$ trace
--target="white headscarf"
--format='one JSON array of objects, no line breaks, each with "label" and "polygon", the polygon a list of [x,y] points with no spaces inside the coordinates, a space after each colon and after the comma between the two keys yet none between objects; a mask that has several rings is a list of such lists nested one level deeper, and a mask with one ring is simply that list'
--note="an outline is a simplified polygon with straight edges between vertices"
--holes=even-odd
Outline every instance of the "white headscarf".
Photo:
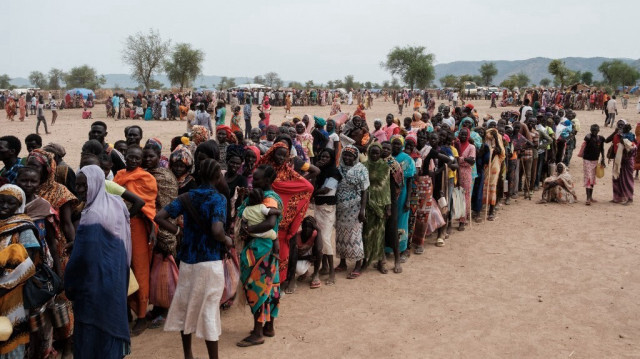
[{"label": "white headscarf", "polygon": [[26,196],[23,190],[19,187],[15,185],[11,184],[6,184],[0,187],[0,194],[12,196],[21,201],[21,205],[16,212],[16,214],[23,214],[25,210],[26,200]]}]

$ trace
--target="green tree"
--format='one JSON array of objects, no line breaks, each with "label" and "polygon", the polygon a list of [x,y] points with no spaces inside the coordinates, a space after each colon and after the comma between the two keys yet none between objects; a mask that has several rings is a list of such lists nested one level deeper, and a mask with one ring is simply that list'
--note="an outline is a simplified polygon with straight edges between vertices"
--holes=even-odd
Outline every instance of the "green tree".
[{"label": "green tree", "polygon": [[310,80],[305,83],[305,87],[306,89],[310,89],[314,87],[315,86],[313,80]]},{"label": "green tree", "polygon": [[258,75],[253,78],[253,83],[258,84],[260,84],[265,85],[266,84],[264,76]]},{"label": "green tree", "polygon": [[581,82],[587,85],[592,85],[593,83],[593,73],[587,71],[581,74]]},{"label": "green tree", "polygon": [[163,67],[165,61],[171,49],[170,40],[164,41],[161,38],[158,31],[150,29],[148,34],[144,34],[139,32],[126,38],[125,47],[122,52],[122,59],[124,63],[129,65],[132,72],[131,76],[148,91],[150,88],[150,82],[154,74],[158,74]]},{"label": "green tree", "polygon": [[481,64],[480,71],[481,81],[477,83],[480,83],[486,85],[484,86],[488,86],[493,83],[492,82],[494,77],[498,74],[498,70],[493,62],[489,62],[482,65]]},{"label": "green tree", "polygon": [[371,89],[373,88],[373,84],[369,81],[367,81],[364,83],[364,87],[367,89]]},{"label": "green tree", "polygon": [[523,72],[521,72],[516,75],[516,83],[519,88],[525,87],[528,86],[528,85],[530,81],[529,77]]},{"label": "green tree", "polygon": [[348,90],[352,89],[357,87],[353,75],[347,75],[346,77],[345,75],[343,86]]},{"label": "green tree", "polygon": [[383,81],[382,86],[383,89],[387,89],[390,88],[390,82],[388,80],[384,80],[386,81]]},{"label": "green tree", "polygon": [[439,81],[444,88],[451,88],[456,87],[457,84],[459,80],[457,76],[450,74],[449,74],[439,79]]},{"label": "green tree", "polygon": [[516,87],[521,88],[525,87],[529,84],[530,80],[528,76],[522,72],[519,73],[510,75],[507,79],[506,79],[500,83],[500,87],[505,87],[511,89],[515,88]]},{"label": "green tree", "polygon": [[64,80],[68,88],[73,88],[77,87],[93,89],[94,90],[99,88],[106,83],[106,78],[102,75],[98,75],[95,69],[87,65],[77,66],[73,68],[64,76]]},{"label": "green tree", "polygon": [[61,69],[53,68],[48,72],[49,77],[49,81],[48,88],[53,90],[57,90],[61,88],[61,82],[63,81],[65,74]]},{"label": "green tree", "polygon": [[549,73],[554,76],[554,82],[561,86],[561,91],[563,90],[565,85],[568,84],[569,80],[572,75],[573,71],[567,68],[565,64],[562,60],[558,59],[554,59],[549,63],[548,68]]},{"label": "green tree", "polygon": [[338,80],[334,80],[334,88],[345,88],[345,83],[340,79],[336,79]]},{"label": "green tree", "polygon": [[598,70],[603,76],[605,83],[614,88],[621,85],[633,85],[640,77],[640,72],[636,69],[620,60],[604,61],[598,68]]},{"label": "green tree", "polygon": [[334,81],[331,81],[331,80],[327,82],[327,86],[329,89],[333,89],[334,87]]},{"label": "green tree", "polygon": [[8,89],[11,85],[10,80],[11,82],[11,78],[6,74],[2,74],[1,76],[0,74],[0,88],[4,89]]},{"label": "green tree", "polygon": [[551,84],[551,80],[547,78],[543,78],[544,79],[541,79],[539,84],[541,85],[539,86],[547,87]]},{"label": "green tree", "polygon": [[181,92],[184,87],[189,87],[202,71],[202,63],[204,60],[204,52],[198,49],[193,49],[190,44],[184,43],[178,43],[175,47],[173,52],[165,65],[165,70],[167,74],[168,78],[172,85],[179,85]]},{"label": "green tree", "polygon": [[265,85],[271,88],[277,88],[282,87],[283,82],[282,81],[279,76],[276,72],[269,72],[264,75]]},{"label": "green tree", "polygon": [[218,89],[218,90],[222,90],[226,88],[226,84],[228,80],[228,77],[224,76],[222,76],[217,86],[215,85]]},{"label": "green tree", "polygon": [[46,75],[39,71],[33,71],[29,74],[28,78],[31,84],[38,88],[42,88],[40,89],[46,88],[48,81]]},{"label": "green tree", "polygon": [[400,89],[401,87],[401,86],[398,79],[394,77],[393,79],[392,77],[391,88],[396,89]]},{"label": "green tree", "polygon": [[152,89],[164,89],[165,87],[164,83],[161,82],[155,79],[151,79],[149,85],[151,88]]},{"label": "green tree", "polygon": [[291,81],[290,83],[289,81],[288,87],[295,88],[293,89],[299,90],[304,88],[303,84],[299,82],[295,81]]},{"label": "green tree", "polygon": [[432,53],[425,53],[426,48],[421,46],[414,47],[408,46],[403,48],[395,47],[388,53],[386,62],[381,63],[381,66],[389,71],[393,76],[397,75],[412,89],[415,87],[423,88],[428,86],[433,80],[435,76],[435,71],[433,65],[435,57]]},{"label": "green tree", "polygon": [[232,88],[236,86],[237,85],[236,82],[235,78],[229,78],[227,81],[227,88]]}]

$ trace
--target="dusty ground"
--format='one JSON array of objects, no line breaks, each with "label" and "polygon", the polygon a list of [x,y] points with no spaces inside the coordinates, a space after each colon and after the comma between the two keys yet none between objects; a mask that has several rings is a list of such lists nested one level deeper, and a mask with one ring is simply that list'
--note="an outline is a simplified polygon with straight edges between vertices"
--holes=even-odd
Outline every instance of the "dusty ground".
[{"label": "dusty ground", "polygon": [[[252,325],[250,310],[234,308],[222,314],[223,332],[220,342],[220,355],[227,358],[275,357],[338,358],[382,357],[391,358],[496,357],[583,358],[640,357],[640,274],[637,269],[640,258],[637,240],[638,199],[630,206],[610,205],[611,193],[610,167],[595,189],[595,198],[601,202],[585,207],[581,160],[574,156],[571,167],[580,202],[572,205],[536,205],[540,192],[530,201],[519,200],[511,205],[501,207],[496,222],[477,225],[462,233],[455,232],[444,248],[428,247],[424,255],[411,257],[401,274],[382,275],[372,269],[353,282],[340,275],[336,285],[311,291],[306,285],[299,285],[297,293],[284,297],[276,326],[277,336],[259,347],[240,349],[234,344],[247,335]],[[80,148],[89,130],[90,120],[82,120],[78,110],[64,110],[44,142],[57,141],[67,148],[67,161],[74,166],[78,164]],[[181,358],[179,333],[166,333],[158,329],[148,331],[133,340],[133,358]],[[167,146],[170,138],[183,132],[186,125],[179,122],[109,121],[109,142],[122,139],[124,127],[135,123],[143,126],[145,137],[160,137]],[[14,134],[22,138],[34,130],[35,116],[30,116],[26,123],[7,123],[2,113],[0,134]],[[579,111],[578,116],[582,124],[581,139],[592,123],[602,124],[604,115],[599,112]],[[370,121],[396,111],[395,105],[379,100],[367,114]],[[294,108],[293,114],[328,115],[329,107]],[[639,120],[633,103],[628,110],[621,110],[618,118],[627,118],[634,125]],[[502,109],[488,109],[489,101],[474,101],[482,117],[487,111],[497,117]],[[194,354],[205,358],[206,350],[203,341],[194,339]],[[283,117],[283,108],[275,108],[271,119],[277,124]],[[94,118],[104,120],[104,107],[94,108]],[[606,137],[612,132],[608,128],[600,133]],[[351,112],[356,108],[343,106],[343,110]]]}]

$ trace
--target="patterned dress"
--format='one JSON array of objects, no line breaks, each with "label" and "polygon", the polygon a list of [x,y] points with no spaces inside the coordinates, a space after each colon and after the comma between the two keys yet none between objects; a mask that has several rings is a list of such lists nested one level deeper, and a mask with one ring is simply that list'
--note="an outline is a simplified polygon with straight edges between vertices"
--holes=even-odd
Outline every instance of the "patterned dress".
[{"label": "patterned dress", "polygon": [[369,186],[369,177],[367,169],[360,162],[352,166],[340,165],[339,170],[344,179],[339,183],[336,194],[337,203],[336,208],[336,242],[337,256],[344,259],[361,260],[364,258],[364,250],[362,238],[363,225],[358,219],[358,215],[360,210],[361,196],[361,192],[367,190]]}]

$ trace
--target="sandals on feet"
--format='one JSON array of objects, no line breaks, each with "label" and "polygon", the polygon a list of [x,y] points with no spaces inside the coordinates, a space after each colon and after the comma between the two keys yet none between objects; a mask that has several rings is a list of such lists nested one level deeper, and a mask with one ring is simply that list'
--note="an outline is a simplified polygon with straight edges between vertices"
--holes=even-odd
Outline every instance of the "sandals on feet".
[{"label": "sandals on feet", "polygon": [[418,255],[420,255],[424,253],[424,247],[422,246],[418,246],[414,249],[414,253]]},{"label": "sandals on feet", "polygon": [[355,270],[351,272],[347,277],[347,279],[355,279],[357,278],[362,274],[358,271]]},{"label": "sandals on feet", "polygon": [[237,344],[238,347],[248,347],[252,346],[259,345],[263,344],[265,341],[264,339],[256,340],[253,339],[252,336],[249,336],[243,339],[239,342]]},{"label": "sandals on feet", "polygon": [[445,240],[442,238],[437,238],[435,246],[436,245],[438,247],[443,247],[445,244]]},{"label": "sandals on feet", "polygon": [[316,289],[321,287],[321,281],[318,279],[314,280],[310,283],[310,288],[312,289]]}]

